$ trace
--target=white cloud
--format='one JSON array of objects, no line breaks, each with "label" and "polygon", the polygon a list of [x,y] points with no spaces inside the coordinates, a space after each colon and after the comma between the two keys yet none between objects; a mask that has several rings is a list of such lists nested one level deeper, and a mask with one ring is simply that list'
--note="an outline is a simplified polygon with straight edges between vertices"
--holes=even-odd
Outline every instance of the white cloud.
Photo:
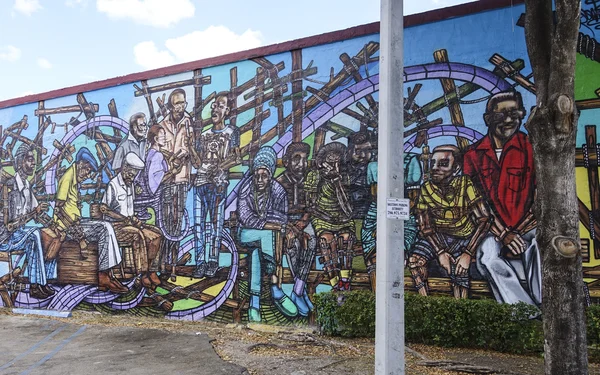
[{"label": "white cloud", "polygon": [[42,6],[40,5],[39,0],[15,0],[15,2],[13,6],[13,9],[28,16],[29,16],[36,11],[41,10]]},{"label": "white cloud", "polygon": [[206,30],[200,31],[195,31],[177,38],[168,39],[165,43],[167,50],[158,50],[154,42],[148,41],[137,44],[134,48],[135,62],[148,69],[170,65],[176,62],[186,62],[225,54],[258,47],[262,45],[262,34],[258,31],[254,31],[250,29],[241,34],[237,34],[224,26],[210,26]]},{"label": "white cloud", "polygon": [[262,36],[260,32],[249,29],[239,35],[224,26],[211,26],[203,31],[196,31],[174,39],[168,39],[165,44],[168,49],[180,60],[185,61],[190,61],[258,47],[262,45]]},{"label": "white cloud", "polygon": [[21,56],[21,50],[18,48],[14,46],[10,45],[5,45],[7,46],[0,46],[0,60],[3,60],[11,62],[17,61]]},{"label": "white cloud", "polygon": [[161,67],[171,65],[175,63],[175,58],[167,51],[159,51],[153,41],[146,41],[137,44],[134,49],[135,62],[140,65],[147,69],[152,69]]},{"label": "white cloud", "polygon": [[42,68],[43,69],[51,69],[52,67],[52,65],[47,59],[43,58],[38,58],[37,61],[38,66]]},{"label": "white cloud", "polygon": [[118,19],[131,19],[140,24],[166,28],[173,25],[186,18],[193,18],[195,11],[195,5],[189,0],[96,0],[96,6],[98,11],[107,14],[109,18]]},{"label": "white cloud", "polygon": [[32,91],[25,91],[21,93],[20,92],[19,97],[30,96],[28,95],[32,95],[35,93]]}]

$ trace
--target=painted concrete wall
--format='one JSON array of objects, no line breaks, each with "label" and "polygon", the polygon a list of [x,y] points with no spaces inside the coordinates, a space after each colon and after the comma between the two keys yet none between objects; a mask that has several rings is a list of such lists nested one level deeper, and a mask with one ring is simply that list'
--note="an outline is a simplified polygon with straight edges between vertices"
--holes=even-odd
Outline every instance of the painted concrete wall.
[{"label": "painted concrete wall", "polygon": [[[366,289],[374,287],[376,258],[377,128],[379,38],[376,24],[327,36],[123,78],[27,99],[0,103],[2,190],[0,237],[0,290],[2,306],[64,310],[76,309],[193,320],[287,322],[308,322],[315,317],[310,295],[319,291]],[[424,294],[454,295],[459,298],[487,296],[501,301],[540,304],[538,251],[534,241],[535,223],[530,211],[536,189],[531,148],[523,125],[536,98],[520,20],[523,5],[474,12],[471,5],[454,8],[460,17],[449,18],[441,12],[413,18],[405,32],[405,140],[406,194],[411,200],[411,219],[405,223],[406,287]],[[596,275],[600,257],[600,226],[596,136],[599,78],[595,36],[598,12],[584,4],[577,70],[577,100],[582,110],[578,138],[578,185],[584,265],[591,296],[597,297]]]}]

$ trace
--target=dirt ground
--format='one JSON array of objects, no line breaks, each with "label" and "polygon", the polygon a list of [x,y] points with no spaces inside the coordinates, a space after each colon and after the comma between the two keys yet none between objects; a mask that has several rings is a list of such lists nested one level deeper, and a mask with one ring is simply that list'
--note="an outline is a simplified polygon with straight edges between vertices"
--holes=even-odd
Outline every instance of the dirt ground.
[{"label": "dirt ground", "polygon": [[[73,324],[99,325],[162,329],[174,332],[187,332],[206,333],[213,339],[212,344],[221,358],[246,368],[249,375],[269,375],[374,374],[374,339],[347,339],[321,336],[315,331],[305,327],[282,327],[263,325],[225,325],[207,322],[186,322],[147,318],[138,318],[130,315],[112,316],[90,313],[74,312],[72,318],[63,319]],[[528,375],[543,375],[543,357],[511,355],[481,350],[451,349],[408,344],[406,351],[406,374],[412,375],[465,374]],[[600,375],[600,365],[590,365],[590,374]],[[2,314],[13,314],[7,310],[0,309]],[[47,319],[64,320],[58,318],[42,318]]]}]

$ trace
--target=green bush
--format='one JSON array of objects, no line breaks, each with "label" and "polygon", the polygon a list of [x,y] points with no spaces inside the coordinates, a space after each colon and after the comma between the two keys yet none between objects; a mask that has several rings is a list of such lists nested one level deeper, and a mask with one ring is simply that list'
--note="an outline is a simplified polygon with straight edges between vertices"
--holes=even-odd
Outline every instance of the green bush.
[{"label": "green bush", "polygon": [[[513,305],[498,303],[492,299],[474,300],[459,300],[449,297],[425,297],[411,293],[405,293],[405,337],[407,342],[450,347],[484,348],[503,352],[524,353],[538,353],[543,351],[543,331],[541,319],[530,319],[540,312],[536,307],[522,303]],[[328,292],[315,295],[315,304],[317,308],[317,322],[323,334],[351,337],[375,337],[375,294],[368,291],[351,291],[338,293]],[[589,346],[589,359],[593,362],[600,362],[600,304],[587,307],[587,338]]]},{"label": "green bush", "polygon": [[513,305],[507,304],[500,304],[493,300],[459,300],[448,297],[424,297],[412,294],[405,294],[405,338],[409,342],[451,347],[485,348],[505,352],[513,352],[524,353],[539,352],[543,350],[543,333],[541,321],[530,317],[539,315],[539,311],[536,307],[522,303]]},{"label": "green bush", "polygon": [[587,340],[589,345],[597,347],[600,347],[600,305],[592,305],[587,308]]},{"label": "green bush", "polygon": [[375,333],[375,294],[368,291],[350,291],[352,292],[324,293],[315,294],[315,304],[317,307],[317,323],[322,333],[328,335],[338,335],[346,337],[374,337]]},{"label": "green bush", "polygon": [[594,362],[596,363],[600,362],[600,305],[592,305],[588,307],[586,312],[587,318],[587,340],[589,345],[588,356],[590,362]]},{"label": "green bush", "polygon": [[[448,297],[424,297],[413,294],[405,294],[405,337],[408,342],[453,347],[487,348],[499,351],[524,353],[529,352],[538,352],[543,350],[543,339],[542,326],[539,320],[529,318],[540,314],[537,308],[524,304],[511,305],[498,303],[493,300],[459,300]],[[321,293],[316,295],[317,322],[322,333],[329,335],[339,335],[349,337],[375,337],[375,293],[364,291],[352,291],[340,293]]]}]

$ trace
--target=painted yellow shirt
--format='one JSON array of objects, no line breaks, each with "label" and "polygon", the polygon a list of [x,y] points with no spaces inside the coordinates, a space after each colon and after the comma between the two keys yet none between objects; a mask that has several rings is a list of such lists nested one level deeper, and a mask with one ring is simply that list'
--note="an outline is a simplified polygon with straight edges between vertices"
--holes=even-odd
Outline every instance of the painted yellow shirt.
[{"label": "painted yellow shirt", "polygon": [[468,176],[458,176],[452,180],[444,196],[440,188],[428,181],[422,185],[419,200],[417,206],[417,210],[426,211],[437,231],[441,233],[457,237],[465,238],[470,236],[473,232],[475,228],[474,224],[470,216],[473,205],[481,198]]},{"label": "painted yellow shirt", "polygon": [[[81,212],[78,205],[79,195],[78,186],[76,176],[76,165],[74,162],[71,167],[69,167],[59,181],[58,184],[56,196],[56,200],[60,200],[65,201],[64,210],[71,219],[75,220],[81,216]],[[60,227],[64,229],[65,225],[54,214],[54,219]]]}]

